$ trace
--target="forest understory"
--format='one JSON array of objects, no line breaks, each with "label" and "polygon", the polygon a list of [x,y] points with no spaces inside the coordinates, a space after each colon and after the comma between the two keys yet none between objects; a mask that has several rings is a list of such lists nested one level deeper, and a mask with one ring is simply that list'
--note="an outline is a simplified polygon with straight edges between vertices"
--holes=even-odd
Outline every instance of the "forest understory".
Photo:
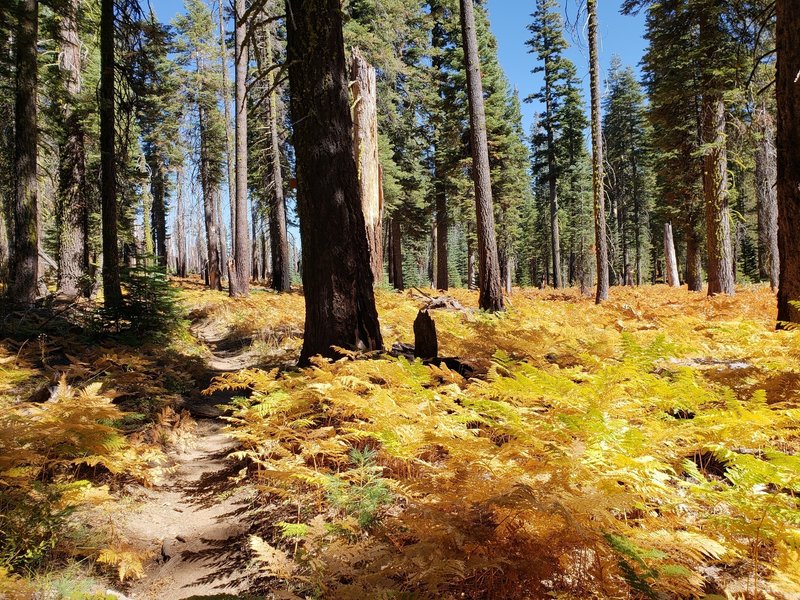
[{"label": "forest understory", "polygon": [[304,304],[302,293],[277,294],[258,287],[247,300],[204,289],[199,280],[182,279],[173,329],[155,344],[87,328],[91,305],[65,305],[14,314],[4,321],[0,355],[0,597],[11,598],[491,598],[800,598],[800,429],[800,338],[797,331],[774,331],[774,295],[767,286],[744,286],[732,297],[710,297],[667,287],[613,288],[610,301],[600,306],[574,290],[515,289],[504,314],[479,312],[477,292],[453,289],[444,309],[432,309],[442,360],[422,362],[409,357],[414,317],[441,293],[430,290],[375,291],[384,342],[394,353],[353,354],[335,362],[318,358],[305,370],[295,367],[302,343]]}]

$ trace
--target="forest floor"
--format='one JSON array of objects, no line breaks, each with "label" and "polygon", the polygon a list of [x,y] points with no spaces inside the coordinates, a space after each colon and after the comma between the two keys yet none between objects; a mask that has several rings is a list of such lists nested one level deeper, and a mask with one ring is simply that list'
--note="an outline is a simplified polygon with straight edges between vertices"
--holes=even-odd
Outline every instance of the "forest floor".
[{"label": "forest floor", "polygon": [[[256,288],[249,299],[235,301],[192,280],[177,281],[185,322],[162,343],[129,346],[110,340],[91,342],[42,316],[30,315],[0,345],[0,582],[0,598],[104,599],[269,598],[676,598],[795,599],[800,590],[800,332],[774,332],[774,295],[764,286],[741,287],[735,298],[712,298],[660,286],[612,290],[612,300],[599,308],[575,290],[514,290],[507,313],[495,317],[476,311],[476,293],[453,289],[446,309],[432,310],[445,363],[423,364],[406,359],[414,317],[439,294],[432,290],[376,293],[385,345],[399,352],[366,360],[322,361],[300,372],[294,366],[302,341],[303,297]],[[28,335],[45,322],[46,335]]]}]

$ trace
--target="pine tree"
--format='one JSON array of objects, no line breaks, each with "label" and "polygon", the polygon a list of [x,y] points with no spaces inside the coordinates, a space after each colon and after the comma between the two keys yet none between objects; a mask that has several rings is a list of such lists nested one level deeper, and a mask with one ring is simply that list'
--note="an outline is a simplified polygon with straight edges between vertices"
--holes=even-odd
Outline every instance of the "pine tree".
[{"label": "pine tree", "polygon": [[235,0],[234,7],[235,35],[235,112],[235,207],[232,212],[233,248],[232,265],[229,269],[229,281],[230,295],[234,297],[245,297],[249,295],[249,285],[252,269],[251,241],[248,220],[248,159],[247,136],[247,102],[246,95],[249,58],[248,45],[248,24],[245,14],[245,0]]},{"label": "pine tree", "polygon": [[[622,275],[622,283],[641,285],[645,276],[643,260],[647,256],[649,200],[650,193],[648,172],[649,164],[648,131],[645,114],[644,95],[631,67],[623,68],[619,57],[613,57],[607,83],[608,93],[604,105],[605,110],[603,129],[606,146],[607,184],[610,203],[611,230],[616,260],[611,269]],[[633,266],[630,261],[631,249],[633,253]]]},{"label": "pine tree", "polygon": [[797,74],[800,70],[800,48],[796,42],[797,32],[800,28],[800,15],[793,3],[786,0],[776,0],[777,23],[776,30],[777,62],[777,79],[776,94],[778,110],[777,135],[777,146],[778,168],[777,173],[779,222],[778,235],[781,268],[778,298],[778,322],[800,323],[800,308],[796,305],[800,298],[800,237],[797,233],[800,229],[800,161],[796,150],[800,145],[800,92],[797,85]]},{"label": "pine tree", "polygon": [[479,305],[481,309],[494,312],[503,310],[503,294],[501,284],[501,276],[495,234],[495,227],[485,110],[474,14],[473,0],[460,0],[462,35],[462,40],[467,78],[467,86],[470,114],[470,138],[472,153],[472,175],[475,186],[475,201],[476,205],[479,266]]},{"label": "pine tree", "polygon": [[178,17],[176,23],[178,33],[177,48],[182,62],[193,67],[186,75],[184,93],[186,98],[195,108],[197,115],[196,123],[198,143],[197,156],[203,199],[206,236],[206,265],[207,283],[213,289],[222,290],[222,278],[221,247],[223,242],[220,233],[220,187],[223,177],[223,158],[225,150],[225,128],[219,107],[221,85],[221,75],[218,62],[214,23],[210,10],[201,0],[186,0],[186,14]]},{"label": "pine tree", "polygon": [[59,76],[60,89],[54,95],[62,99],[60,118],[62,125],[59,137],[59,179],[56,209],[58,276],[57,290],[60,295],[70,298],[88,294],[90,286],[86,285],[89,268],[89,184],[86,174],[86,127],[80,105],[83,100],[83,62],[78,18],[79,0],[70,0],[61,7],[57,36],[60,45]]},{"label": "pine tree", "polygon": [[117,187],[116,121],[115,88],[115,9],[113,0],[101,0],[100,46],[101,60],[101,71],[99,101],[100,125],[102,229],[102,240],[103,262],[102,273],[105,306],[114,312],[118,311],[122,304],[122,296],[120,282],[119,257],[117,228],[118,210]]},{"label": "pine tree", "polygon": [[38,246],[39,242],[38,232],[37,129],[37,90],[38,74],[37,51],[39,7],[38,0],[23,0],[18,3],[16,46],[15,130],[14,147],[15,198],[14,211],[14,238],[11,271],[11,297],[14,301],[26,304],[33,303],[39,294]]},{"label": "pine tree", "polygon": [[298,187],[297,198],[302,243],[303,281],[306,303],[305,333],[300,363],[307,364],[313,355],[338,356],[337,346],[357,350],[380,350],[383,344],[375,304],[364,220],[360,204],[357,171],[354,156],[342,27],[342,16],[338,0],[287,0],[286,7],[292,18],[287,24],[287,50],[294,146],[296,154]]},{"label": "pine tree", "polygon": [[700,291],[702,287],[701,257],[703,205],[702,195],[701,122],[701,84],[698,63],[694,60],[698,39],[687,0],[672,0],[656,3],[634,0],[622,5],[628,13],[647,5],[646,35],[649,45],[644,58],[645,83],[649,100],[648,118],[652,127],[652,143],[655,150],[653,157],[657,191],[663,202],[658,208],[655,223],[663,230],[663,223],[672,223],[683,232],[683,238],[686,245],[686,279],[689,291]]},{"label": "pine tree", "polygon": [[543,86],[540,91],[531,95],[528,100],[537,100],[543,104],[544,109],[540,117],[541,133],[544,137],[543,143],[535,142],[536,147],[541,146],[545,155],[544,160],[538,159],[537,163],[546,169],[549,199],[550,254],[552,265],[553,286],[557,288],[562,287],[561,250],[557,188],[558,172],[556,162],[556,140],[558,124],[557,115],[560,103],[559,90],[565,79],[569,78],[570,62],[561,55],[567,47],[563,37],[563,24],[559,11],[559,3],[555,0],[537,0],[535,12],[531,16],[533,20],[528,27],[532,37],[528,40],[529,52],[535,54],[540,64],[535,67],[531,72],[543,74]]}]

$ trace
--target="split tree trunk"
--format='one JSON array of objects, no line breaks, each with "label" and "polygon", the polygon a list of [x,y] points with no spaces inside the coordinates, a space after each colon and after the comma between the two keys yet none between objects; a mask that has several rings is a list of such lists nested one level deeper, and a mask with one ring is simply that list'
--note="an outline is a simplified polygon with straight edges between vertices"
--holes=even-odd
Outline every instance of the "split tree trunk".
[{"label": "split tree trunk", "polygon": [[491,185],[483,91],[474,16],[473,0],[460,0],[462,39],[467,77],[467,87],[470,115],[470,131],[473,163],[472,172],[475,187],[479,264],[479,305],[481,309],[494,312],[504,309],[500,268],[495,233],[495,227]]},{"label": "split tree trunk", "polygon": [[778,322],[800,323],[800,308],[796,304],[800,299],[800,209],[800,157],[797,152],[800,147],[800,82],[797,77],[800,72],[800,46],[797,42],[797,33],[800,29],[800,14],[793,0],[776,0],[777,21],[776,38],[778,62],[776,87],[778,111],[777,134],[777,162],[778,240],[781,270],[778,297]]},{"label": "split tree trunk", "polygon": [[778,246],[777,172],[777,163],[774,122],[763,102],[756,113],[756,125],[761,136],[755,152],[755,179],[758,225],[758,261],[759,277],[770,281],[772,291],[777,291],[779,283],[780,264]]},{"label": "split tree trunk", "polygon": [[71,0],[64,5],[59,24],[60,50],[60,68],[63,78],[65,100],[62,114],[64,126],[64,138],[60,149],[59,170],[59,185],[57,205],[57,220],[59,225],[58,242],[58,275],[57,290],[59,295],[69,298],[74,298],[80,295],[87,295],[91,286],[85,285],[89,265],[88,234],[88,201],[86,195],[86,167],[85,132],[79,113],[75,111],[81,92],[81,51],[77,19],[80,0]]},{"label": "split tree trunk", "polygon": [[348,83],[345,60],[340,0],[286,0],[287,20],[287,57],[298,183],[297,195],[302,251],[302,273],[306,305],[304,341],[300,359],[300,365],[307,365],[313,355],[338,356],[335,346],[358,350],[381,350],[383,345],[374,297],[372,272],[354,150]]},{"label": "split tree trunk", "polygon": [[664,224],[664,245],[665,267],[665,283],[671,287],[680,287],[679,273],[674,242],[672,226],[670,222]]},{"label": "split tree trunk", "polygon": [[115,129],[115,33],[114,0],[101,0],[100,46],[101,64],[99,102],[100,126],[101,176],[102,242],[103,258],[102,277],[105,304],[113,310],[121,308],[122,300],[120,282],[119,255],[117,225],[117,203]]},{"label": "split tree trunk", "polygon": [[245,20],[245,0],[235,0],[235,82],[236,88],[235,101],[235,154],[236,160],[235,173],[236,185],[234,219],[231,226],[234,232],[232,239],[233,254],[232,261],[233,266],[229,271],[229,294],[234,297],[245,297],[249,295],[249,286],[252,268],[252,255],[248,216],[247,196],[248,188],[247,107],[247,92],[246,85],[249,57],[249,47],[247,41],[247,24]]},{"label": "split tree trunk", "polygon": [[156,160],[150,164],[151,174],[152,216],[152,223],[154,250],[159,266],[165,268],[167,264],[166,221],[166,176],[163,159],[162,161],[157,153]]},{"label": "split tree trunk", "polygon": [[600,103],[601,97],[598,50],[598,29],[596,9],[596,0],[587,0],[587,7],[589,26],[590,71],[591,87],[592,138],[593,184],[595,235],[597,262],[597,282],[596,303],[600,303],[608,298],[609,281],[604,192],[602,125]]},{"label": "split tree trunk", "polygon": [[383,198],[379,159],[376,76],[376,70],[363,57],[357,48],[352,48],[350,77],[353,100],[353,133],[355,158],[358,171],[362,205],[370,254],[370,263],[375,283],[381,282],[383,275],[382,222],[383,216]]}]

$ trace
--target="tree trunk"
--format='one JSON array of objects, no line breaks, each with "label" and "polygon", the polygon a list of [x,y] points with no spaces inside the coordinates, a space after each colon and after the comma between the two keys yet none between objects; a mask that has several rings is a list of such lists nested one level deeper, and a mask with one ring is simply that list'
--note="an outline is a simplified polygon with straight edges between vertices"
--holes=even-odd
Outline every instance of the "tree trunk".
[{"label": "tree trunk", "polygon": [[298,183],[297,195],[302,251],[302,274],[306,303],[305,332],[300,364],[306,366],[313,355],[335,357],[340,354],[332,346],[358,350],[381,350],[383,345],[373,291],[373,279],[354,150],[342,27],[341,0],[286,0],[287,17],[287,57]]},{"label": "tree trunk", "polygon": [[122,303],[120,280],[117,226],[117,206],[115,126],[115,33],[114,0],[101,0],[100,46],[101,64],[99,102],[100,126],[101,177],[102,239],[103,262],[102,271],[104,298],[105,304],[113,310],[119,309]]},{"label": "tree trunk", "polygon": [[[437,163],[434,180],[434,190],[436,201],[436,244],[435,248],[436,266],[434,285],[436,289],[445,290],[449,289],[448,252],[448,228],[447,197],[442,167]],[[437,157],[443,150],[436,148]]]},{"label": "tree trunk", "polygon": [[700,248],[701,244],[700,234],[694,225],[687,225],[686,236],[686,263],[686,280],[689,291],[702,291],[703,285],[701,254]]},{"label": "tree trunk", "polygon": [[589,26],[590,71],[591,87],[592,139],[593,184],[594,206],[595,235],[597,262],[597,284],[596,303],[600,303],[608,298],[609,277],[605,214],[604,189],[602,127],[600,105],[601,96],[598,49],[598,29],[596,9],[596,0],[587,0],[587,7]]},{"label": "tree trunk", "polygon": [[472,152],[472,174],[474,179],[477,222],[479,266],[479,305],[481,309],[494,312],[503,310],[503,295],[500,277],[500,268],[495,233],[494,212],[493,207],[483,91],[474,16],[473,0],[460,0],[462,36],[467,82],[467,87],[470,115],[470,132]]},{"label": "tree trunk", "polygon": [[773,291],[777,291],[779,281],[780,265],[778,247],[777,173],[777,160],[775,142],[775,132],[773,120],[763,102],[757,110],[756,123],[760,136],[755,154],[755,180],[758,223],[758,266],[760,279],[769,280]]},{"label": "tree trunk", "polygon": [[208,286],[213,290],[221,290],[220,251],[220,239],[218,207],[219,197],[219,189],[217,184],[211,181],[210,170],[211,169],[208,145],[208,130],[204,108],[201,104],[198,108],[198,122],[200,134],[200,176],[203,199],[207,257],[206,276]]},{"label": "tree trunk", "polygon": [[547,134],[548,144],[548,174],[551,248],[552,264],[553,284],[555,288],[562,288],[560,241],[560,232],[558,216],[558,205],[556,169],[555,144],[552,126],[548,126]]},{"label": "tree trunk", "polygon": [[777,19],[776,38],[778,60],[776,93],[778,110],[777,133],[777,160],[778,242],[781,268],[778,296],[778,322],[800,323],[800,307],[796,304],[800,299],[800,213],[800,157],[797,152],[800,147],[800,85],[797,75],[800,71],[800,46],[797,42],[797,33],[800,29],[800,15],[795,2],[788,0],[776,0]]},{"label": "tree trunk", "polygon": [[229,273],[229,294],[234,297],[245,297],[249,295],[249,285],[252,268],[251,242],[248,220],[248,159],[247,136],[247,92],[246,85],[249,57],[249,47],[247,41],[247,24],[245,18],[245,0],[235,0],[235,82],[236,88],[235,101],[235,156],[236,160],[235,171],[236,185],[234,219],[231,225],[234,232],[232,247],[233,247],[232,268]]},{"label": "tree trunk", "polygon": [[185,219],[183,201],[183,175],[181,171],[178,171],[176,177],[176,209],[175,234],[176,256],[176,272],[179,277],[186,277],[187,273],[187,263],[185,233]]},{"label": "tree trunk", "polygon": [[[236,240],[236,214],[235,210],[236,202],[236,184],[234,164],[234,149],[232,123],[230,111],[230,92],[228,64],[228,55],[227,51],[223,0],[220,0],[218,17],[220,56],[222,83],[222,94],[223,112],[225,125],[226,159],[229,205],[231,228],[231,240]],[[226,247],[226,242],[224,234],[224,226],[222,226],[223,237],[221,251],[224,264],[227,268]],[[219,214],[221,220],[222,213],[220,209]]]},{"label": "tree trunk", "polygon": [[725,136],[725,108],[722,99],[709,93],[703,99],[703,126],[704,142],[708,147],[704,159],[703,186],[704,190],[707,239],[708,275],[708,295],[735,294],[730,226],[730,210],[728,204],[727,154]]},{"label": "tree trunk", "polygon": [[396,215],[391,220],[390,230],[391,244],[391,261],[392,283],[394,289],[399,290],[404,289],[402,251],[402,233],[401,224]]},{"label": "tree trunk", "polygon": [[65,4],[59,24],[60,50],[60,68],[63,78],[65,98],[62,114],[64,126],[64,138],[60,149],[59,172],[59,185],[57,205],[58,241],[58,294],[70,298],[88,294],[90,287],[85,280],[89,265],[87,223],[88,219],[88,201],[86,195],[86,168],[85,131],[79,115],[75,109],[81,92],[81,52],[77,17],[80,0],[72,0]]},{"label": "tree trunk", "polygon": [[383,198],[378,149],[378,132],[376,71],[362,56],[357,48],[352,48],[350,77],[353,100],[353,132],[355,159],[358,170],[361,199],[370,253],[370,261],[374,282],[378,284],[383,278],[383,259],[382,236]]},{"label": "tree trunk", "polygon": [[[269,215],[270,241],[271,249],[272,289],[280,292],[291,290],[291,281],[285,207],[283,178],[281,164],[281,153],[279,139],[276,94],[273,74],[270,70],[266,78],[270,97],[267,104],[269,123],[271,165],[267,170],[270,174],[273,192],[270,198]],[[272,66],[272,39],[273,33],[270,27],[266,25],[266,59],[262,67],[269,70]]]},{"label": "tree trunk", "polygon": [[154,250],[160,267],[167,267],[166,222],[166,175],[163,162],[157,154],[156,159],[152,162],[150,167],[151,171],[152,223]]},{"label": "tree trunk", "polygon": [[665,273],[665,283],[671,287],[680,287],[679,273],[673,236],[672,224],[668,221],[664,226],[664,253],[666,266]]},{"label": "tree trunk", "polygon": [[17,29],[14,157],[15,181],[14,232],[11,277],[11,299],[22,304],[34,303],[38,295],[38,193],[37,170],[37,83],[38,77],[37,54],[38,24],[38,0],[21,0],[19,4]]}]

